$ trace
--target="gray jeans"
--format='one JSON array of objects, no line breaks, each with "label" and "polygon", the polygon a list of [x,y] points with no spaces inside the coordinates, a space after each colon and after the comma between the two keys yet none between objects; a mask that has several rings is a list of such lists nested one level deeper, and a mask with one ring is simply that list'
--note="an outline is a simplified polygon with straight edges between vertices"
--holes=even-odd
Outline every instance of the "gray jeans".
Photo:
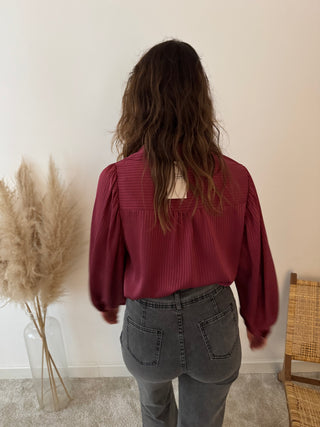
[{"label": "gray jeans", "polygon": [[[165,426],[170,427],[220,427],[223,423],[226,400],[231,384],[238,378],[242,355],[238,324],[238,312],[232,289],[216,284],[206,286],[175,291],[172,295],[159,298],[144,298],[133,300],[127,298],[123,326],[120,336],[122,354],[125,365],[136,381],[139,389],[143,427]],[[173,391],[172,380],[178,376],[179,411],[178,411]]]}]

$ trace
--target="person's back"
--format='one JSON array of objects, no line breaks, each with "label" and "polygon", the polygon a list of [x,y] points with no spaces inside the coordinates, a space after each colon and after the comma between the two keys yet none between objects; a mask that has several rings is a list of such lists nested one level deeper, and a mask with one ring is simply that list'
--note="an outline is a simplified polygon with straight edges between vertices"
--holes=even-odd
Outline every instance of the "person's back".
[{"label": "person's back", "polygon": [[[100,174],[92,220],[90,248],[90,293],[92,302],[109,323],[115,323],[119,304],[126,304],[123,329],[120,338],[124,361],[128,369],[135,377],[139,386],[143,421],[146,426],[158,425],[160,417],[154,410],[155,401],[163,399],[162,405],[168,409],[164,418],[166,425],[175,426],[178,416],[170,384],[174,376],[179,378],[180,425],[222,425],[226,396],[233,381],[237,378],[241,362],[241,353],[237,308],[230,285],[235,282],[240,302],[240,313],[245,322],[251,348],[260,348],[266,344],[266,338],[278,316],[278,295],[277,280],[258,197],[251,175],[245,166],[222,154],[219,144],[219,132],[210,96],[208,82],[196,52],[186,43],[173,40],[155,46],[146,53],[135,67],[127,85],[123,101],[123,111],[114,140],[122,143],[123,148],[117,162],[109,165]],[[198,410],[189,415],[188,408],[193,398]]]}]

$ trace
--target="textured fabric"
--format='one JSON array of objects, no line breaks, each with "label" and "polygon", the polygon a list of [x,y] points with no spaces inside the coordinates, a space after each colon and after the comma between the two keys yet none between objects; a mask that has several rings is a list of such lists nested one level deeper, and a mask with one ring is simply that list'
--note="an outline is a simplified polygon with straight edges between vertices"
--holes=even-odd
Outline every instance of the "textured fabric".
[{"label": "textured fabric", "polygon": [[[164,235],[158,222],[154,223],[155,219],[153,204],[154,188],[149,167],[144,157],[144,146],[139,151],[120,161],[109,165],[100,174],[92,217],[89,264],[89,284],[92,303],[100,312],[125,304],[126,298],[135,299],[146,297],[156,298],[172,294],[176,290],[214,284],[229,286],[235,281],[240,303],[240,313],[249,331],[258,338],[267,336],[278,315],[279,296],[276,274],[257,193],[253,180],[246,167],[226,156],[224,158],[232,178],[224,191],[223,213],[218,215],[208,214],[199,199],[195,215],[191,217],[196,201],[191,191],[187,192],[187,199],[169,199],[169,211],[173,220],[174,230]],[[217,188],[222,189],[222,174],[217,162],[213,178]],[[215,198],[214,205],[219,207],[219,199]],[[189,170],[189,180],[194,182]],[[204,180],[204,192],[208,188]]]}]

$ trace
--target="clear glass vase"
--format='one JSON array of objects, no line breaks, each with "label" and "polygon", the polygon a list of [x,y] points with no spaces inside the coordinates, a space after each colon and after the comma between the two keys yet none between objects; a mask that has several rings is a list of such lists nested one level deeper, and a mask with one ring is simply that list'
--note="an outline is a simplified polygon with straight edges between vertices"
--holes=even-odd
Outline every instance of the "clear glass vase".
[{"label": "clear glass vase", "polygon": [[24,329],[24,337],[31,369],[34,388],[36,392],[40,408],[47,412],[58,411],[67,407],[72,398],[71,382],[69,377],[64,344],[60,324],[58,320],[54,317],[46,316],[44,326],[39,323],[36,317],[30,316],[31,320]]}]

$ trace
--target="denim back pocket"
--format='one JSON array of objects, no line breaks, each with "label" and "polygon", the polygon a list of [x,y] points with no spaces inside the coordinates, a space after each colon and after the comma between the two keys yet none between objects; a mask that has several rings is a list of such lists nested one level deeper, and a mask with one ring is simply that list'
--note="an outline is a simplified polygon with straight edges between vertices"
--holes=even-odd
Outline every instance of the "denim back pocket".
[{"label": "denim back pocket", "polygon": [[197,322],[210,359],[222,359],[229,358],[236,343],[239,334],[237,309],[233,303],[230,303],[219,313]]},{"label": "denim back pocket", "polygon": [[121,337],[123,346],[125,344],[128,350],[138,363],[147,366],[158,366],[163,335],[163,330],[156,328],[150,328],[137,323],[128,315],[126,319],[126,338]]}]

